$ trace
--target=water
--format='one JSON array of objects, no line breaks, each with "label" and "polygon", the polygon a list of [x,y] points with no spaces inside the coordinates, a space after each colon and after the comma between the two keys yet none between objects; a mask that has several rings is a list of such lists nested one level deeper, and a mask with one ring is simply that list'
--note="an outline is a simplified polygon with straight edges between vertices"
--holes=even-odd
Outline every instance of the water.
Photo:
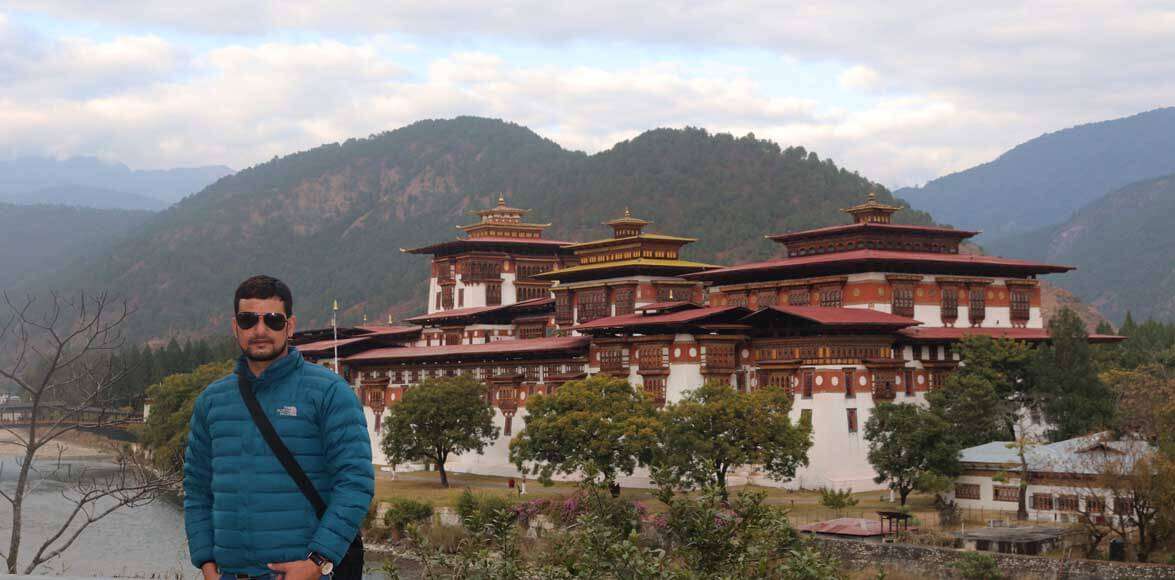
[{"label": "water", "polygon": [[[63,554],[35,569],[34,574],[81,576],[123,576],[169,578],[200,578],[198,571],[190,564],[183,525],[183,514],[178,498],[168,496],[145,506],[121,508],[89,526]],[[68,518],[75,505],[61,496],[72,488],[72,482],[83,469],[94,475],[114,473],[117,468],[106,458],[99,455],[61,459],[62,468],[51,476],[40,480],[35,491],[27,496],[24,503],[20,571],[26,566],[45,539],[55,533]],[[0,456],[0,487],[10,495],[15,488],[18,467],[13,456]],[[0,498],[0,549],[7,550],[11,535],[11,506]],[[57,459],[37,461],[45,472],[57,468]]]}]

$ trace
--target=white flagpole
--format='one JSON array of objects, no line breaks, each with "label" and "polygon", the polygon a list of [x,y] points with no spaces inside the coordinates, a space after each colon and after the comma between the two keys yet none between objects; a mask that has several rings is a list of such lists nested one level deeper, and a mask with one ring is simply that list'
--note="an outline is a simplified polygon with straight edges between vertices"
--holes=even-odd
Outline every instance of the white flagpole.
[{"label": "white flagpole", "polygon": [[341,375],[338,356],[338,347],[337,340],[338,342],[337,327],[337,317],[338,305],[337,300],[334,300],[332,310],[332,324],[334,344],[333,346],[334,354],[334,369],[336,373]]}]

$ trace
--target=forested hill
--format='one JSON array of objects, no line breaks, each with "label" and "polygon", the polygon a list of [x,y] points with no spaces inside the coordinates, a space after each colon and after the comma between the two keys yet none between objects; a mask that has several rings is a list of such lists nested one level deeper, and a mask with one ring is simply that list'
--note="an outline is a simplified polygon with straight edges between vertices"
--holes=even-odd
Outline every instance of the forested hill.
[{"label": "forested hill", "polygon": [[936,220],[962,228],[984,230],[984,243],[1004,236],[1062,222],[1071,217],[1073,212],[1110,191],[1134,182],[1175,172],[1175,106],[1138,114],[1130,117],[1083,125],[1043,135],[1017,146],[990,162],[933,180],[922,187],[898,189],[894,194],[933,214]]},{"label": "forested hill", "polygon": [[1077,271],[1049,278],[1094,306],[1115,324],[1120,324],[1129,310],[1138,321],[1153,318],[1175,322],[1175,230],[1170,225],[1175,212],[1175,174],[1128,185],[1103,197],[1083,208],[1066,222],[993,243],[989,248],[997,253],[1043,259],[1078,266]]},{"label": "forested hill", "polygon": [[7,290],[63,268],[73,262],[93,257],[94,253],[147,222],[152,214],[147,211],[84,208],[55,205],[36,205],[20,206],[0,202],[0,228],[4,241],[0,246],[0,290]]},{"label": "forested hill", "polygon": [[[861,202],[872,189],[886,202],[893,200],[887,190],[800,147],[786,148],[749,136],[712,135],[701,129],[654,130],[595,155],[569,151],[521,126],[495,120],[468,118],[422,121],[394,131],[289,155],[230,175],[158,215],[134,237],[116,245],[104,259],[75,267],[50,283],[59,288],[106,286],[131,297],[138,308],[132,331],[135,338],[226,332],[234,285],[248,275],[264,272],[287,280],[295,290],[296,308],[303,328],[326,323],[332,298],[345,307],[342,322],[357,323],[364,312],[377,321],[390,310],[402,315],[423,310],[427,260],[398,250],[456,237],[455,226],[475,220],[465,212],[491,206],[502,191],[513,207],[533,208],[532,221],[553,223],[548,238],[590,241],[609,234],[601,222],[619,216],[627,205],[635,215],[655,222],[648,231],[701,238],[686,251],[688,258],[725,263],[770,257],[777,249],[763,234],[847,222],[838,209]],[[930,223],[925,213],[906,211],[898,215],[914,223]]]}]

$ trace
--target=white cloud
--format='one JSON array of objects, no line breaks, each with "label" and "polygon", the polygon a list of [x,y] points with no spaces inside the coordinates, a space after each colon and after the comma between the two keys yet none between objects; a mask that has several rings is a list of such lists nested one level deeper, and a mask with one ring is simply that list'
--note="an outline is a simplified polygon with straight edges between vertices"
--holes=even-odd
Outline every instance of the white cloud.
[{"label": "white cloud", "polygon": [[[892,186],[905,185],[988,160],[1002,150],[1046,131],[1175,103],[1175,6],[1162,1],[1092,0],[995,1],[928,8],[924,2],[897,0],[882,5],[759,1],[702,3],[604,1],[589,5],[516,0],[498,3],[313,1],[262,4],[208,0],[198,4],[18,0],[8,5],[58,18],[132,27],[137,33],[100,41],[83,38],[33,38],[0,15],[0,148],[109,154],[137,166],[222,162],[240,166],[322,142],[371,133],[423,118],[473,114],[501,117],[527,125],[568,147],[595,151],[652,127],[689,125],[776,138],[784,145],[799,144]],[[711,54],[710,49],[767,51],[788,63],[828,63],[841,72],[828,81],[851,97],[851,111],[777,87],[771,69],[674,61],[521,65],[492,47],[503,40],[555,56],[566,45],[660,47],[658,54]],[[168,34],[177,30],[227,44],[214,49],[189,50]],[[413,58],[415,76],[395,59]]]},{"label": "white cloud", "polygon": [[838,77],[838,84],[843,88],[855,90],[868,90],[877,86],[881,82],[881,77],[879,73],[871,68],[861,65],[857,65],[843,71]]}]

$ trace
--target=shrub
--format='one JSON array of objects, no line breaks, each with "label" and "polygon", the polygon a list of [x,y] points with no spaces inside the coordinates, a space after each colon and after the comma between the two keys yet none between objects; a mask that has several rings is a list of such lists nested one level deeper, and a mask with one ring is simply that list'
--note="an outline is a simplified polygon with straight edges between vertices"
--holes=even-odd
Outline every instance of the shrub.
[{"label": "shrub", "polygon": [[853,497],[851,488],[846,490],[838,491],[823,486],[819,491],[821,496],[820,502],[823,506],[838,512],[846,508],[858,505],[858,500]]},{"label": "shrub", "polygon": [[990,555],[972,552],[962,553],[959,560],[950,566],[955,569],[960,579],[967,580],[1001,580],[1007,577],[1000,570],[994,557]]},{"label": "shrub", "polygon": [[434,508],[431,504],[406,498],[397,498],[391,502],[391,506],[384,516],[384,525],[402,533],[408,524],[432,518]]},{"label": "shrub", "polygon": [[474,494],[467,488],[458,500],[457,510],[463,525],[469,532],[484,539],[502,538],[510,526],[514,524],[518,516],[512,503],[508,500],[499,496],[484,494]]}]

